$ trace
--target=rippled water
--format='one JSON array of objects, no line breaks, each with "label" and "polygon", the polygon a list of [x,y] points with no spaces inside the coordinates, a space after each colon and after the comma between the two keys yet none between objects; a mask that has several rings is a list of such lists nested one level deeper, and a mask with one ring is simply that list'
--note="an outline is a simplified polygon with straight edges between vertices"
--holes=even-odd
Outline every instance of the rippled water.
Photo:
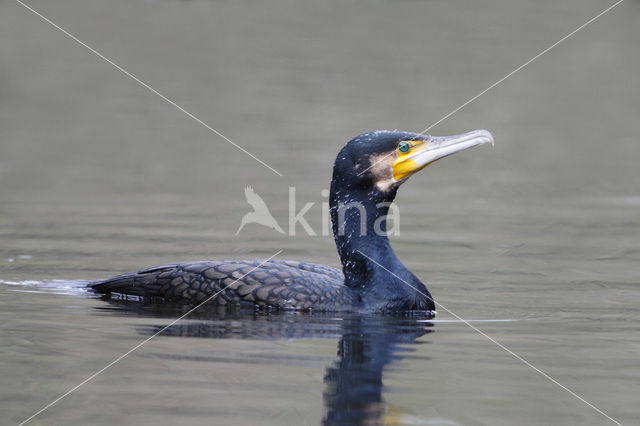
[{"label": "rippled water", "polygon": [[299,225],[293,237],[251,224],[235,235],[246,206],[243,189],[250,184],[265,200],[282,227],[287,229],[289,186],[295,186],[297,211],[307,202],[315,202],[306,217],[319,235],[333,158],[346,140],[364,131],[382,128],[420,131],[608,6],[598,1],[531,2],[296,2],[278,1],[262,7],[248,2],[203,1],[55,1],[28,4],[244,147],[284,175],[279,177],[12,1],[0,2],[0,345],[0,424],[18,424],[157,332],[151,340],[33,419],[30,424],[289,424],[386,423],[443,425],[522,424],[614,424],[601,414],[487,338],[500,343],[608,415],[625,424],[637,424],[640,386],[640,193],[637,80],[640,4],[629,0],[431,130],[436,135],[487,127],[496,137],[496,148],[478,148],[438,162],[404,185],[397,200],[401,212],[400,235],[392,239],[400,258],[425,282],[442,308],[436,318],[199,311],[163,330],[185,311],[174,307],[101,299],[66,280],[88,280],[169,262],[200,259],[265,258],[283,248],[282,257],[338,266],[331,237],[308,235]]}]

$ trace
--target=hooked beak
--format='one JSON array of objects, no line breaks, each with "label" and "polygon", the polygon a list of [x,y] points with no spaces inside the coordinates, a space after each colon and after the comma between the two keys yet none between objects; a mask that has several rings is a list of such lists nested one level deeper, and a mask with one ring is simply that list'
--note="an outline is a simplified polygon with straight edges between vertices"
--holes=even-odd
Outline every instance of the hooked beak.
[{"label": "hooked beak", "polygon": [[477,146],[489,143],[493,146],[494,142],[492,134],[486,130],[475,130],[470,132],[457,135],[441,137],[430,137],[424,140],[407,141],[412,145],[410,150],[406,153],[398,152],[398,157],[393,163],[393,176],[396,181],[400,181],[421,170],[428,165],[440,159],[460,151]]}]

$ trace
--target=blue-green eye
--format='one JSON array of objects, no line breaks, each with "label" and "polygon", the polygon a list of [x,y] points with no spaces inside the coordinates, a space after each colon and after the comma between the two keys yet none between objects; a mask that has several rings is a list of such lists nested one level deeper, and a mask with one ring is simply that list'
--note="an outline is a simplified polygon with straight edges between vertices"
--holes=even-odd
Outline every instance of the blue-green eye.
[{"label": "blue-green eye", "polygon": [[398,146],[398,150],[403,153],[405,153],[409,151],[411,147],[410,143],[405,141],[401,142],[400,142]]}]

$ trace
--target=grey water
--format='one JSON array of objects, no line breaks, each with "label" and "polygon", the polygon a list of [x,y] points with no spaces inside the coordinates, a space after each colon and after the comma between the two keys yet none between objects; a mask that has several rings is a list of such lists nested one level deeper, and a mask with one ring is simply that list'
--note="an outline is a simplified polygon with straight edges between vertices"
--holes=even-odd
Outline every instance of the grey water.
[{"label": "grey water", "polygon": [[[391,238],[400,259],[425,282],[440,306],[436,318],[336,315],[314,313],[220,312],[201,309],[164,330],[184,309],[101,298],[81,289],[80,282],[170,262],[202,259],[267,258],[282,249],[285,258],[339,266],[332,238],[322,232],[322,208],[335,154],[350,137],[374,129],[421,131],[612,4],[600,1],[508,2],[503,0],[457,1],[275,1],[268,4],[205,0],[31,1],[29,5],[280,172],[281,177],[184,114],[16,2],[0,1],[0,389],[0,424],[18,424],[151,336],[155,337],[27,423],[47,425],[168,424],[399,424],[460,425],[615,424],[609,419],[496,344],[502,345],[622,424],[637,424],[640,417],[640,240],[639,33],[640,3],[627,0],[429,131],[440,136],[484,127],[493,132],[497,144],[460,153],[430,166],[403,185],[397,199],[400,234]],[[306,216],[314,236],[298,224],[292,236],[250,223],[236,236],[242,216],[250,210],[243,192],[248,185],[261,195],[282,228],[288,230],[290,187],[295,187],[295,212],[314,202]]]}]

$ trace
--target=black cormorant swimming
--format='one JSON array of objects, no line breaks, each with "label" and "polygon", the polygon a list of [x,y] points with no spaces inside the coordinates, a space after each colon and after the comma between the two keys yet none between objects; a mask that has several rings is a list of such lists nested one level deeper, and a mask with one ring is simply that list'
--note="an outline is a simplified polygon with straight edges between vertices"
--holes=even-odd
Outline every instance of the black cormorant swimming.
[{"label": "black cormorant swimming", "polygon": [[255,308],[278,309],[369,312],[435,311],[435,304],[427,288],[396,256],[386,235],[386,215],[400,185],[412,175],[438,159],[475,146],[493,142],[493,136],[486,130],[478,130],[445,138],[398,131],[377,131],[362,134],[348,142],[339,153],[335,161],[330,192],[330,209],[334,238],[342,265],[342,270],[310,263],[284,260],[204,261],[169,264],[89,283],[89,287],[99,293],[138,296],[197,305],[206,301],[215,306],[251,306]]}]

